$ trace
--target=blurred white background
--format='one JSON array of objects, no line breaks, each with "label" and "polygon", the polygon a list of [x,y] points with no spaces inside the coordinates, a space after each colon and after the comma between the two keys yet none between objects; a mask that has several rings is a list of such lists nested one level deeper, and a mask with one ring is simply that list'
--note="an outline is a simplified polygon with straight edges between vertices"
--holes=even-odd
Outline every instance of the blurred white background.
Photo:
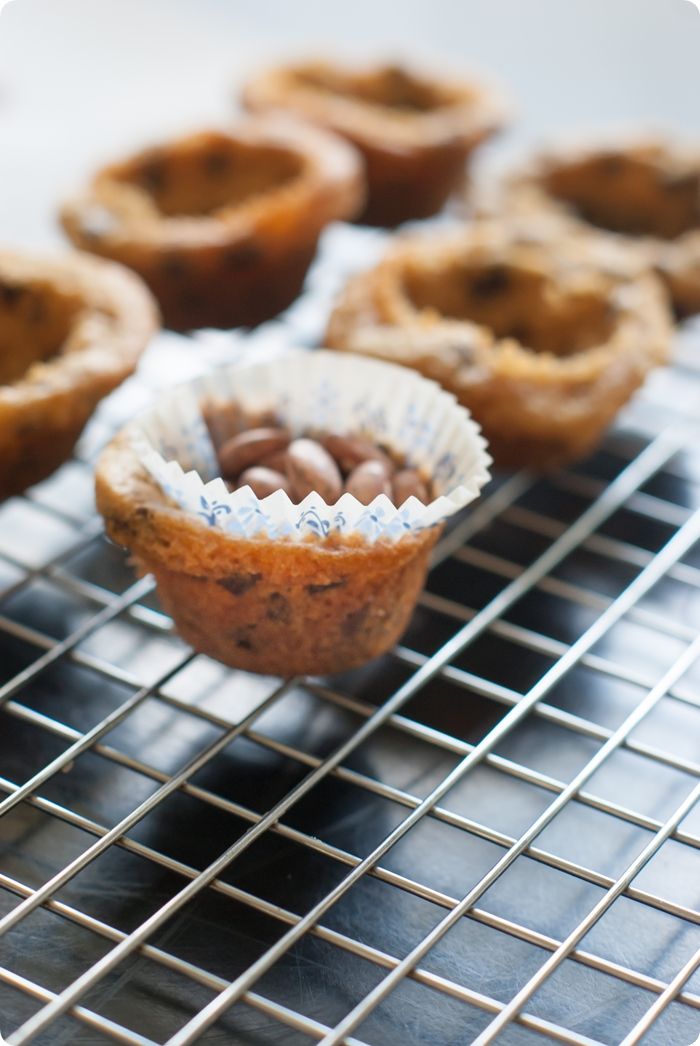
[{"label": "blurred white background", "polygon": [[476,69],[503,83],[518,106],[518,123],[493,149],[492,158],[579,129],[642,126],[679,130],[700,137],[700,13],[688,0],[352,0],[348,4],[332,0],[14,0],[0,14],[0,242],[40,245],[61,243],[54,218],[55,202],[83,180],[96,163],[180,129],[227,122],[234,112],[235,85],[249,70],[280,55],[325,52],[368,58],[375,56],[412,56],[456,69]]}]

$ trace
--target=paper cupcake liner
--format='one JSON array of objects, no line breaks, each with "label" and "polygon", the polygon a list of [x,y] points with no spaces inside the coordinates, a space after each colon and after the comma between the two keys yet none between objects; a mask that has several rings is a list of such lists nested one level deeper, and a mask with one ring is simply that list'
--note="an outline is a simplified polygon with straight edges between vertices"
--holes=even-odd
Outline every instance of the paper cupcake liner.
[{"label": "paper cupcake liner", "polygon": [[[302,540],[312,535],[322,539],[332,534],[359,534],[370,543],[380,539],[397,540],[413,532],[435,526],[476,498],[489,477],[490,458],[478,427],[450,393],[411,370],[380,361],[322,350],[310,351],[291,350],[283,357],[258,363],[229,365],[165,393],[135,424],[134,441],[141,461],[170,498],[205,524],[239,537],[261,536]],[[219,475],[215,450],[201,412],[203,402],[235,402],[251,412],[270,410],[295,434],[316,430],[340,434],[364,434],[405,458],[407,466],[418,468],[432,479],[435,498],[426,506],[412,496],[396,508],[385,494],[377,496],[367,507],[347,492],[331,506],[314,491],[297,505],[281,490],[261,499],[247,486],[230,493]]]}]

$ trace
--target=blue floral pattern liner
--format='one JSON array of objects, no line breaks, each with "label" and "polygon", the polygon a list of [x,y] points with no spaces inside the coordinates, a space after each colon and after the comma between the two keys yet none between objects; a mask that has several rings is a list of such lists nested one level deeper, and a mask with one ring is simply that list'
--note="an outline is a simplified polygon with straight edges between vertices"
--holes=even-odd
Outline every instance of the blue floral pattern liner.
[{"label": "blue floral pattern liner", "polygon": [[[467,410],[437,384],[405,368],[372,359],[327,351],[293,350],[265,363],[235,363],[163,394],[157,404],[133,423],[132,437],[141,460],[168,496],[207,526],[219,529],[233,536],[323,540],[334,534],[360,534],[367,542],[399,540],[408,534],[436,525],[474,500],[488,479],[491,460],[480,432]],[[217,457],[200,410],[203,401],[235,402],[252,411],[272,409],[295,434],[315,429],[342,434],[363,434],[403,456],[407,463],[433,478],[434,501],[425,506],[412,496],[397,508],[382,494],[366,507],[347,492],[332,506],[313,492],[297,505],[281,490],[259,500],[248,486],[231,493],[217,473]]]}]

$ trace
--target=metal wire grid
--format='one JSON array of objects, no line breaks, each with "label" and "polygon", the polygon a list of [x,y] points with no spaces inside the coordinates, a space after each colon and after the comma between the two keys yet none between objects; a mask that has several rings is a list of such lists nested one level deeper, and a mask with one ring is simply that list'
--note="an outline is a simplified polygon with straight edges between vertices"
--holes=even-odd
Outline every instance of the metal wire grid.
[{"label": "metal wire grid", "polygon": [[[9,507],[9,522],[0,528],[0,558],[8,574],[0,605],[0,635],[26,662],[2,672],[0,754],[15,722],[54,742],[55,756],[41,760],[23,782],[1,776],[0,826],[12,837],[12,814],[32,810],[57,832],[81,832],[73,857],[25,878],[11,874],[11,859],[0,872],[3,901],[0,934],[21,944],[40,909],[54,914],[46,946],[66,956],[67,974],[50,987],[29,976],[10,948],[0,972],[8,998],[35,1002],[0,1012],[21,1015],[5,1031],[11,1043],[112,1040],[132,1044],[250,1041],[245,1030],[225,1021],[243,1005],[269,1021],[257,1042],[388,1043],[412,1041],[393,1009],[383,1023],[376,1015],[409,982],[429,990],[430,1035],[419,1028],[417,1041],[454,1042],[654,1042],[692,1041],[700,1027],[698,924],[700,821],[692,815],[700,793],[698,634],[692,622],[700,602],[700,564],[692,551],[700,535],[696,411],[699,373],[684,355],[672,396],[640,403],[630,417],[631,433],[611,437],[605,453],[584,470],[563,472],[544,482],[522,473],[502,480],[440,545],[415,628],[377,672],[329,683],[311,680],[255,681],[230,673],[240,704],[209,703],[206,688],[188,695],[188,671],[216,672],[215,666],[171,640],[170,624],[151,598],[151,579],[116,585],[77,566],[88,547],[101,547],[99,522],[65,494],[90,482],[85,462]],[[176,877],[167,899],[134,924],[97,916],[82,899],[64,900],[65,889],[114,850],[125,851]],[[211,963],[184,958],[161,931],[211,894],[220,920],[234,920],[243,908],[268,917],[279,929],[252,960],[224,975]],[[291,989],[282,1003],[265,980],[300,942],[312,938],[328,946],[327,964],[348,956],[369,964],[374,974],[332,1020],[317,1019]],[[303,913],[229,880],[232,869],[263,837],[333,863],[334,877]],[[611,957],[585,940],[622,898],[668,919],[685,949],[672,977]],[[293,812],[330,781],[392,805],[393,824],[362,855],[323,838],[323,817],[300,829]],[[594,889],[584,909],[554,934],[536,926],[524,893],[521,919],[499,913],[491,890],[512,866],[533,866],[536,884],[547,890],[546,868]],[[158,970],[177,975],[182,997],[172,1008],[172,1026],[157,1038],[147,1018],[126,1009],[118,1021],[100,1010],[98,988],[137,954]],[[439,972],[432,957],[465,919],[487,929],[491,949],[522,941],[535,950],[505,998],[489,994],[477,969]],[[137,829],[179,793],[243,826],[232,844],[214,839],[214,857],[201,867],[166,852],[179,824],[160,826],[160,846],[140,840]],[[620,1036],[608,1010],[589,1034],[587,1023],[593,1004],[569,1021],[549,1015],[538,994],[572,964],[639,990]],[[332,923],[335,909],[369,879],[384,885],[382,918],[407,896],[424,902],[429,915],[408,946],[389,950]],[[485,840],[492,859],[475,875],[458,876],[459,892],[448,892],[402,869],[391,858],[403,842],[419,839],[425,824],[445,825],[450,846]],[[92,681],[128,688],[128,696],[85,729],[36,706],[33,689],[54,667],[67,665],[88,673]],[[198,780],[226,752],[236,766],[237,740],[264,752],[272,772],[293,764],[293,784],[260,810]],[[602,870],[565,854],[545,833],[573,808],[605,815],[605,833],[614,839],[632,832],[615,869]],[[464,814],[452,799],[481,767],[522,795],[534,788],[539,798],[520,831],[504,831],[496,814],[485,820]],[[87,814],[79,782],[70,802],[57,797],[88,755],[100,762],[95,787],[108,789],[114,767],[147,782],[112,825]],[[266,718],[299,696],[345,723],[341,741],[318,752],[265,728]],[[556,694],[572,670],[587,672],[598,689],[610,682],[634,688],[635,697],[611,726],[587,715],[585,698],[571,712]],[[147,707],[175,716],[180,733],[205,731],[206,745],[181,741],[176,767],[159,765],[157,740],[121,746],[120,733]],[[482,697],[490,710],[472,739],[436,725],[411,706],[437,684],[449,687],[457,710]],[[585,757],[557,777],[507,747],[521,726],[532,723],[537,753],[547,752],[549,727],[585,746]],[[653,814],[606,787],[604,770],[624,751],[639,759],[639,782],[658,773],[665,800]],[[388,737],[436,754],[438,773],[415,790],[393,782]],[[25,516],[62,531],[53,554],[23,560],[16,521]],[[27,613],[23,597],[35,590],[30,608],[42,607],[46,588],[68,600],[75,625],[60,636]],[[646,885],[639,875],[673,844],[693,863],[689,890],[673,872]],[[513,662],[490,673],[463,659],[487,635],[510,645]],[[576,625],[570,637],[557,636],[527,604],[534,596],[557,601]],[[79,973],[71,966],[69,926],[106,943]],[[603,567],[592,586],[564,569],[578,556],[595,556]],[[649,652],[610,640],[627,621],[642,630]],[[121,623],[136,637],[128,659],[115,656],[112,627]],[[161,636],[169,641],[169,663],[154,675],[148,652]],[[662,724],[682,711],[686,744],[679,752]],[[497,676],[518,678],[516,667],[534,658],[537,668],[527,686],[508,685]],[[474,569],[484,579],[483,592],[460,589],[459,569]],[[682,611],[656,594],[669,582],[683,589]],[[127,971],[102,1000],[125,994],[137,973]],[[578,507],[568,520],[547,509],[565,498]],[[528,555],[498,533],[517,527]],[[370,926],[376,914],[365,900],[359,922]],[[627,571],[606,595],[600,579]],[[436,642],[431,630],[436,619],[450,627]],[[352,761],[371,744],[375,763]],[[638,729],[652,719],[662,741]],[[113,908],[101,894],[95,904],[109,914]],[[680,499],[662,494],[670,482]],[[566,1000],[565,984],[553,993]]]}]

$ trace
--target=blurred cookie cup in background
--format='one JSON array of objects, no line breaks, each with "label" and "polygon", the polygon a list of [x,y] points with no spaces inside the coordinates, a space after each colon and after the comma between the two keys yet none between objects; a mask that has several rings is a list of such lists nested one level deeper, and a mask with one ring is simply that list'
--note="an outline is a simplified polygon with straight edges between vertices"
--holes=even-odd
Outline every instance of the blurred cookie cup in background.
[{"label": "blurred cookie cup in background", "polygon": [[364,200],[363,166],[355,150],[336,136],[290,118],[249,117],[229,130],[203,131],[158,145],[101,168],[84,191],[61,206],[61,223],[74,245],[121,262],[139,273],[159,301],[165,326],[178,330],[212,327],[255,326],[285,309],[299,294],[323,229],[332,221],[354,217]]},{"label": "blurred cookie cup in background", "polygon": [[340,134],[361,152],[365,165],[368,190],[366,204],[357,220],[363,223],[391,227],[408,220],[428,217],[438,212],[463,182],[473,150],[503,127],[508,119],[508,108],[498,90],[469,75],[458,77],[401,64],[376,64],[360,68],[319,60],[278,65],[253,76],[243,88],[243,103],[254,112],[292,112],[317,125]]},{"label": "blurred cookie cup in background", "polygon": [[398,238],[375,268],[351,278],[337,301],[327,329],[326,344],[335,349],[368,355],[415,368],[455,394],[483,429],[497,464],[507,467],[548,467],[585,456],[598,444],[604,430],[654,366],[666,361],[673,327],[663,287],[635,253],[603,236],[560,235],[559,223],[512,221],[475,223],[460,230]]},{"label": "blurred cookie cup in background", "polygon": [[664,136],[650,136],[611,140],[587,140],[574,144],[563,144],[535,155],[507,178],[491,206],[498,213],[563,220],[572,231],[602,231],[622,240],[664,281],[676,312],[681,317],[700,312],[700,147]]},{"label": "blurred cookie cup in background", "polygon": [[43,479],[70,457],[76,442],[98,402],[133,372],[139,357],[158,326],[157,308],[148,290],[136,276],[119,265],[76,252],[53,256],[3,249],[0,256],[0,500],[15,495]]}]

